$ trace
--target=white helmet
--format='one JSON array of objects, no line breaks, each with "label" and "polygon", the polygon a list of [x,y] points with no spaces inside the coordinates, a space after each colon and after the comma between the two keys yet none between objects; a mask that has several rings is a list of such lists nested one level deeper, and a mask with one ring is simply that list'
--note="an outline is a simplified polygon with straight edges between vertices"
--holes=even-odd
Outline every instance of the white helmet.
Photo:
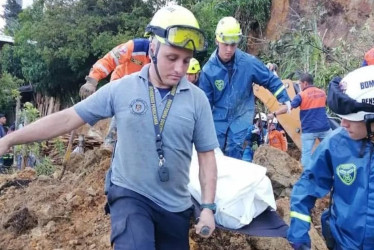
[{"label": "white helmet", "polygon": [[278,124],[278,121],[275,116],[271,121],[271,123],[276,124]]},{"label": "white helmet", "polygon": [[[339,84],[340,90],[357,103],[358,104],[354,105],[358,107],[354,110],[357,112],[346,113],[348,112],[340,112],[339,108],[336,112],[341,118],[352,121],[361,121],[365,120],[365,115],[370,114],[374,114],[374,65],[371,66],[363,67],[355,70],[351,72],[342,79]],[[359,108],[364,105],[368,106],[372,105],[372,109],[363,108]],[[344,106],[352,106],[350,103],[345,103]],[[343,108],[349,108],[345,107]]]},{"label": "white helmet", "polygon": [[[260,113],[261,117],[261,121],[265,121],[266,122],[267,121],[267,117],[265,113],[262,112]],[[257,113],[255,117],[255,119],[259,119],[259,113]]]}]

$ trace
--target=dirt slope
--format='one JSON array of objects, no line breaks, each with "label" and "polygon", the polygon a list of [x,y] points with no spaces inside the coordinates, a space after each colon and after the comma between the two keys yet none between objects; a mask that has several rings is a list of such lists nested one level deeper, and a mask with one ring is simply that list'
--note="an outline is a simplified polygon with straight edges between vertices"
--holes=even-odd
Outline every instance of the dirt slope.
[{"label": "dirt slope", "polygon": [[[103,190],[105,173],[110,163],[109,156],[102,154],[98,148],[94,148],[83,155],[73,155],[70,166],[61,182],[55,178],[43,176],[36,177],[33,169],[28,169],[13,175],[0,175],[0,182],[0,233],[0,249],[8,250],[31,249],[110,249],[109,239],[110,229],[110,218],[104,214],[104,207],[106,200]],[[196,235],[191,226],[190,237],[190,244],[192,250],[205,249],[291,249],[286,240],[279,238],[267,238],[251,237],[218,229],[210,239],[203,239]],[[257,157],[266,166],[272,166],[281,158],[291,167],[293,174],[299,163],[286,154],[270,147],[263,147]],[[281,216],[288,216],[288,201],[278,203]],[[321,209],[316,212],[318,218]],[[325,249],[315,247],[312,249]],[[286,170],[278,170],[284,173]],[[59,176],[56,172],[55,177]]]}]

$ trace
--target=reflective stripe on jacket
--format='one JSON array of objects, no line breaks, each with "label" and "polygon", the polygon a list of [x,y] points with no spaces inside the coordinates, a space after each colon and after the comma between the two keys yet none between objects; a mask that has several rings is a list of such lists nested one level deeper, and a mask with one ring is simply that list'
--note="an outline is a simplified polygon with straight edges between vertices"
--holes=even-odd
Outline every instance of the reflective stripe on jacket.
[{"label": "reflective stripe on jacket", "polygon": [[333,202],[330,221],[331,231],[337,243],[341,249],[374,249],[374,155],[369,151],[373,150],[373,143],[364,142],[364,155],[360,158],[360,151],[363,146],[363,140],[356,141],[351,139],[346,131],[342,128],[338,128],[320,143],[316,150],[313,154],[309,170],[304,171],[301,177],[293,188],[291,199],[291,224],[288,233],[288,240],[295,243],[310,242],[308,233],[310,226],[310,211],[314,206],[316,198],[323,197],[334,187]]},{"label": "reflective stripe on jacket", "polygon": [[99,81],[103,79],[109,75],[113,71],[111,77],[111,81],[118,79],[126,75],[139,71],[142,67],[150,62],[148,55],[149,43],[148,39],[138,38],[119,45],[106,54],[103,58],[99,59],[93,66],[90,71],[89,76],[94,78]]}]

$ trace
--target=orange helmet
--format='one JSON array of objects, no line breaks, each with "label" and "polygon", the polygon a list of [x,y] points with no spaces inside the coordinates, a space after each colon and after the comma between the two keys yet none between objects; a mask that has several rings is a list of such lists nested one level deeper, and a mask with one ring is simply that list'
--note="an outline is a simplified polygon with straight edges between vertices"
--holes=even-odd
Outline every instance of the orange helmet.
[{"label": "orange helmet", "polygon": [[364,60],[366,61],[367,65],[374,65],[374,48],[371,49],[365,53]]}]

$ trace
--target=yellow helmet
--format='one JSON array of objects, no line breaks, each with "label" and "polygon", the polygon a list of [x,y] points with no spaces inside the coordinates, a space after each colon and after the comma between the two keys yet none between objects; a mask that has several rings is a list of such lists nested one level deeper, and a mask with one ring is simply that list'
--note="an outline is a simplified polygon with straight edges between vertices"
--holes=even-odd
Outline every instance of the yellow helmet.
[{"label": "yellow helmet", "polygon": [[193,13],[184,7],[177,5],[170,6],[167,6],[162,8],[156,12],[151,21],[147,26],[145,35],[147,36],[154,35],[160,43],[166,44],[191,50],[196,51],[205,51],[207,47],[207,41],[204,34],[200,29],[198,22]]},{"label": "yellow helmet", "polygon": [[217,25],[215,35],[216,33],[216,40],[221,43],[230,44],[239,43],[241,39],[242,35],[242,33],[239,22],[233,17],[223,17],[218,23]]},{"label": "yellow helmet", "polygon": [[198,60],[194,58],[191,58],[187,72],[189,74],[195,74],[201,71],[201,68]]}]

